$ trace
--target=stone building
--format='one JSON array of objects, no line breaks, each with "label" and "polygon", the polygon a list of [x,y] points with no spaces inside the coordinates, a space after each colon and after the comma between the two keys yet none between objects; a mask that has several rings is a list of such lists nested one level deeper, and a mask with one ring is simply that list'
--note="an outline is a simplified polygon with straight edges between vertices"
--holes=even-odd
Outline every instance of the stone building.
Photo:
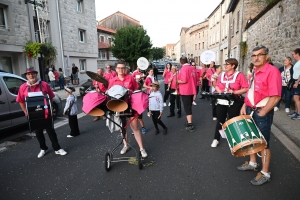
[{"label": "stone building", "polygon": [[[93,42],[97,40],[97,35],[95,31],[96,22],[95,15],[95,0],[78,0],[74,1],[58,0],[46,1],[47,19],[45,37],[45,42],[51,42],[56,48],[58,53],[56,62],[54,64],[57,69],[62,68],[66,75],[70,75],[70,67],[73,62],[80,70],[79,78],[82,80],[86,79],[85,71],[90,70],[92,71],[96,69],[97,45]],[[45,63],[40,56],[36,59],[28,60],[23,52],[23,48],[27,41],[40,42],[39,28],[37,21],[36,13],[32,8],[34,1],[25,1],[28,2],[17,0],[0,0],[0,18],[4,19],[0,27],[0,57],[1,63],[0,68],[4,69],[15,74],[20,75],[26,71],[26,68],[33,67],[40,72],[39,75],[44,80],[44,73]],[[68,57],[68,65],[66,62]]]},{"label": "stone building", "polygon": [[180,39],[174,46],[175,60],[175,61],[179,62],[180,56],[181,56],[180,51],[181,48],[179,47],[181,46]]},{"label": "stone building", "polygon": [[186,30],[189,28],[185,27],[182,27],[180,33],[180,56],[184,54],[185,55],[187,56],[186,51],[188,50],[186,46],[187,46],[186,41]]},{"label": "stone building", "polygon": [[175,56],[174,49],[174,45],[176,44],[167,44],[166,47],[166,57],[167,57],[172,60],[173,60],[174,54]]},{"label": "stone building", "polygon": [[269,54],[271,58],[273,63],[277,66],[282,66],[283,64],[284,57],[288,56],[292,58],[291,54],[293,50],[300,47],[300,0],[276,0],[270,4],[255,17],[252,20],[246,27],[245,34],[245,41],[248,47],[248,50],[245,57],[245,68],[249,65],[251,61],[251,57],[252,50],[255,46],[260,44],[264,45],[269,48]]}]

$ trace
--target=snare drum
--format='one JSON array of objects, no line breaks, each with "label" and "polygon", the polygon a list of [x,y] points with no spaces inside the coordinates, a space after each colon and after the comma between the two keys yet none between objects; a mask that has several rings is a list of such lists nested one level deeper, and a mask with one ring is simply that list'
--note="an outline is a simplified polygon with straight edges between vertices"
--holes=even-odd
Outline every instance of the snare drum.
[{"label": "snare drum", "polygon": [[264,137],[256,125],[253,119],[250,115],[243,115],[232,118],[224,123],[222,126],[225,133],[227,137],[227,139],[232,155],[239,157],[240,156],[245,156],[253,154],[258,152],[266,148],[267,144],[267,143]]},{"label": "snare drum", "polygon": [[49,128],[53,128],[53,123],[52,108],[49,96],[47,95],[43,96],[25,97],[26,110],[28,114],[27,118],[29,123],[29,128],[31,132],[43,129]]}]

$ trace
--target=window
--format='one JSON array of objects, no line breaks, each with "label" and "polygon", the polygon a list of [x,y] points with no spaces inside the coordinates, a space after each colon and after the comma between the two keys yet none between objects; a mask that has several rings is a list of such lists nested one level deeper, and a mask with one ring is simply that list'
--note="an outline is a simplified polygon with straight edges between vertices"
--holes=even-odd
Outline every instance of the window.
[{"label": "window", "polygon": [[106,59],[106,50],[98,50],[98,55],[99,59],[104,60]]},{"label": "window", "polygon": [[83,7],[83,1],[81,0],[77,0],[77,11],[81,13],[82,13]]},{"label": "window", "polygon": [[44,33],[43,34],[43,36],[45,40],[44,42],[51,42],[50,31],[50,23],[48,20],[45,27],[41,30],[39,29],[43,27],[39,27],[38,25],[38,23],[37,19],[34,19],[34,24],[35,38],[36,42],[41,42],[40,36],[40,32]]},{"label": "window", "polygon": [[199,51],[201,48],[201,43],[199,43],[199,46],[198,44],[199,47]]},{"label": "window", "polygon": [[202,49],[204,49],[204,41],[202,44]]},{"label": "window", "polygon": [[199,33],[199,39],[201,37],[201,33]]},{"label": "window", "polygon": [[111,45],[112,39],[110,38],[108,38],[108,42],[111,47]]},{"label": "window", "polygon": [[236,30],[236,34],[239,30],[239,23],[240,19],[239,21],[240,15],[240,11],[238,11],[237,14],[237,18],[236,25],[237,23]]},{"label": "window", "polygon": [[1,69],[8,72],[13,73],[12,61],[11,57],[1,56],[0,57],[0,69]]},{"label": "window", "polygon": [[233,19],[232,23],[231,32],[232,37],[234,34],[234,29],[235,19]]},{"label": "window", "polygon": [[79,33],[79,42],[84,43],[85,41],[85,30],[81,30],[80,28]]},{"label": "window", "polygon": [[197,44],[195,44],[195,50],[197,50]]},{"label": "window", "polygon": [[25,82],[24,80],[12,77],[3,77],[3,79],[10,93],[15,94],[13,95],[18,95],[18,92],[21,85]]},{"label": "window", "polygon": [[0,8],[0,29],[8,29],[7,20],[7,8],[1,7]]},{"label": "window", "polygon": [[100,36],[100,42],[104,42],[104,36]]},{"label": "window", "polygon": [[237,58],[237,49],[236,46],[233,50],[233,58]]},{"label": "window", "polygon": [[84,59],[79,59],[79,70],[81,71],[85,71],[86,69],[86,60]]}]

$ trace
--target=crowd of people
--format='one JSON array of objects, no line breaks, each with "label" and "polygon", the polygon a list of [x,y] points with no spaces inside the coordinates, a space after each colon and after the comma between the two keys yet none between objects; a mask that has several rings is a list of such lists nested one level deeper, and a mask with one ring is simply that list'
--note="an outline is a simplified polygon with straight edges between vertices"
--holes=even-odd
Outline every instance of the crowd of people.
[{"label": "crowd of people", "polygon": [[[221,135],[220,131],[226,120],[242,115],[251,115],[253,119],[267,143],[266,148],[261,151],[262,169],[250,182],[254,185],[261,185],[271,180],[269,169],[271,157],[270,144],[270,135],[274,112],[279,109],[282,97],[285,96],[285,110],[292,119],[300,119],[300,48],[295,49],[292,54],[296,62],[293,66],[291,57],[286,57],[284,61],[284,66],[278,69],[270,63],[269,49],[261,45],[254,48],[251,55],[252,61],[249,69],[249,73],[245,75],[237,70],[239,63],[235,58],[229,58],[225,60],[224,67],[217,65],[212,60],[209,65],[202,64],[201,68],[197,68],[195,61],[184,56],[180,57],[180,66],[174,66],[170,63],[167,63],[163,73],[164,83],[164,87],[163,94],[159,91],[160,85],[155,77],[153,68],[149,68],[145,74],[138,68],[131,74],[127,67],[125,60],[120,60],[117,64],[114,72],[109,64],[106,67],[106,71],[100,67],[97,71],[97,74],[106,79],[109,84],[107,85],[95,80],[92,83],[96,91],[104,93],[112,87],[116,85],[122,86],[131,91],[141,90],[143,87],[149,96],[149,106],[147,112],[152,119],[156,136],[159,132],[158,123],[163,129],[163,133],[167,134],[168,130],[167,126],[162,121],[163,110],[168,107],[169,113],[168,117],[174,117],[176,112],[177,118],[181,118],[183,106],[186,118],[186,123],[181,131],[188,132],[192,132],[196,131],[196,127],[193,121],[193,116],[192,107],[197,105],[195,101],[199,91],[210,93],[207,99],[211,101],[212,119],[216,121],[215,130],[211,147],[216,148],[219,144]],[[148,155],[144,147],[142,136],[146,131],[142,115],[136,113],[131,116],[122,118],[122,125],[129,123],[132,131],[141,153],[142,157],[146,158]],[[66,106],[64,112],[68,115],[71,132],[68,137],[78,136],[80,133],[77,120],[77,98],[71,93],[75,92],[73,87],[63,87],[68,95]],[[27,94],[27,90],[22,88],[33,88],[34,91],[39,89],[37,83],[43,83],[43,93],[48,94],[53,98],[53,93],[49,86],[36,78],[37,72],[33,70],[25,73],[28,80],[20,89],[17,100],[20,104],[26,116],[27,113],[24,104],[24,98]],[[251,154],[249,160],[236,168],[242,171],[252,170],[257,172],[259,164],[256,159],[256,154]],[[64,149],[60,149],[54,129],[47,130],[56,154],[66,155]],[[45,144],[45,139],[39,130],[37,135],[41,150],[37,157],[39,158],[45,155],[47,148]],[[234,100],[224,99],[219,97],[210,98],[219,93],[228,93],[234,97]],[[124,145],[120,153],[124,154],[129,150],[128,139],[128,133],[123,141]],[[295,102],[295,111],[289,114],[290,110],[292,95]],[[93,120],[97,121],[101,118],[99,116]],[[204,95],[199,99],[206,99]],[[141,128],[138,125],[140,122]]]}]

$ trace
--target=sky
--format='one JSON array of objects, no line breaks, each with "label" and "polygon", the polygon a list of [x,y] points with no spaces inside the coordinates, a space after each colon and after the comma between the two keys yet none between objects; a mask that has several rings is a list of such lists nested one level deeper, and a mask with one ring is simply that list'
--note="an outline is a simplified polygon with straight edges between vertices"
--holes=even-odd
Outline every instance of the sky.
[{"label": "sky", "polygon": [[180,38],[180,32],[182,27],[189,27],[204,21],[214,10],[221,2],[223,0],[185,0],[181,1],[177,0],[108,0],[110,1],[95,0],[96,8],[96,18],[98,21],[107,17],[115,12],[119,11],[139,21],[147,32],[151,39],[153,47],[161,47],[167,44],[174,44],[178,42]]}]

